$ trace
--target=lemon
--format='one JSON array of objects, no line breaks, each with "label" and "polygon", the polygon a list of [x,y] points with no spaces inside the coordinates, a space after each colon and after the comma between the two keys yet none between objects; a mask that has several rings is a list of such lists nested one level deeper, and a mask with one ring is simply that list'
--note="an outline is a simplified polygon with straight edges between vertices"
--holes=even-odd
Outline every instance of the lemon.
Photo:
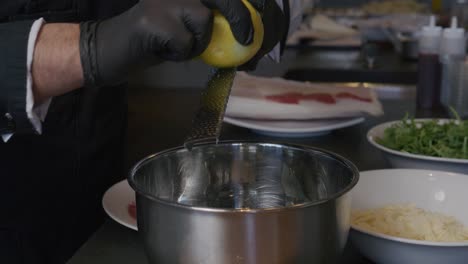
[{"label": "lemon", "polygon": [[251,14],[252,23],[254,28],[253,40],[251,44],[245,46],[236,41],[228,22],[218,11],[214,10],[214,20],[212,36],[207,48],[200,56],[200,57],[205,63],[218,68],[236,67],[245,63],[251,59],[258,51],[261,48],[263,40],[264,32],[263,24],[260,15],[248,1],[242,0]]}]

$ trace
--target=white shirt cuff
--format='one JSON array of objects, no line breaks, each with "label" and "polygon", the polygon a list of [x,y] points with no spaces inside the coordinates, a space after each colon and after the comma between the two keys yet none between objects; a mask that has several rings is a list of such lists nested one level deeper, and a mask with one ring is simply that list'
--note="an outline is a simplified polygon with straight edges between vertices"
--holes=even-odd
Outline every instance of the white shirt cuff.
[{"label": "white shirt cuff", "polygon": [[[26,60],[27,68],[26,93],[26,109],[27,115],[35,129],[39,134],[42,133],[42,125],[41,121],[43,121],[47,112],[51,100],[50,99],[38,106],[34,107],[34,101],[32,89],[33,84],[32,81],[32,77],[31,68],[33,59],[36,40],[39,32],[44,22],[44,18],[40,18],[33,23],[28,37],[27,54],[27,62]],[[7,133],[1,135],[2,141],[7,142],[13,135],[13,133]]]},{"label": "white shirt cuff", "polygon": [[52,99],[49,99],[39,105],[35,105],[35,103],[32,89],[33,85],[32,74],[32,62],[33,62],[36,40],[42,26],[45,22],[42,17],[34,22],[32,26],[29,34],[27,56],[27,69],[26,102],[26,110],[28,118],[38,134],[42,134],[42,123],[45,119]]}]

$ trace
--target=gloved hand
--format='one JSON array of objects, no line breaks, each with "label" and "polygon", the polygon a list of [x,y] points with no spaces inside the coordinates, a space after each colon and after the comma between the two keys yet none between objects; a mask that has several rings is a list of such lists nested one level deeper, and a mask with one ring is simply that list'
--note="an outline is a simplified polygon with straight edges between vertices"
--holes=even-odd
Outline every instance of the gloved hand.
[{"label": "gloved hand", "polygon": [[[282,11],[275,0],[249,0],[255,8],[262,13],[262,19],[264,27],[264,38],[262,46],[255,56],[245,64],[238,67],[239,70],[248,71],[255,70],[259,61],[267,54],[278,44],[284,45],[286,40],[286,36],[288,32],[289,24],[288,12],[290,6],[284,6]],[[283,1],[283,5],[289,5],[288,1]]]},{"label": "gloved hand", "polygon": [[80,55],[84,74],[85,86],[98,86],[118,83],[134,70],[158,63],[163,60],[181,61],[192,58],[200,54],[207,46],[211,38],[213,22],[213,14],[211,9],[217,9],[224,15],[229,22],[234,35],[241,44],[247,45],[251,43],[253,36],[253,28],[249,12],[240,0],[141,0],[138,4],[120,15],[103,21],[93,21],[85,22],[80,25]]}]

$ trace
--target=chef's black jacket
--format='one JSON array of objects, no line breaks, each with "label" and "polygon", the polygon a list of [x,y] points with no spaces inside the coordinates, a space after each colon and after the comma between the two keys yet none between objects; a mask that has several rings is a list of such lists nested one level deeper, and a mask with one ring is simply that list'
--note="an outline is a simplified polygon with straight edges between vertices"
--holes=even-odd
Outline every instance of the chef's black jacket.
[{"label": "chef's black jacket", "polygon": [[[46,264],[65,263],[77,249],[97,228],[104,218],[101,201],[103,193],[111,184],[126,176],[123,166],[126,123],[126,87],[83,88],[53,99],[44,123],[42,136],[35,134],[26,116],[26,65],[27,43],[30,27],[35,19],[42,17],[48,22],[75,22],[106,18],[124,11],[133,5],[134,0],[0,0],[0,131],[13,130],[15,134],[7,143],[0,142],[0,263],[9,264]],[[4,118],[6,113],[10,113],[11,119]]]}]

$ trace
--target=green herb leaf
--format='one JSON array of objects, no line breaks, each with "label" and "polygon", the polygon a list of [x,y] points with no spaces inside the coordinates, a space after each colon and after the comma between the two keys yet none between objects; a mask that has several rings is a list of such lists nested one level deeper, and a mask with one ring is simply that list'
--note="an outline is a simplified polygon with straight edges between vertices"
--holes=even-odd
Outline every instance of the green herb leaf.
[{"label": "green herb leaf", "polygon": [[386,129],[382,138],[377,138],[377,143],[391,149],[410,153],[438,157],[462,159],[468,159],[468,120],[462,120],[456,115],[459,118],[443,123],[436,119],[427,121],[416,121],[412,118],[410,119],[407,114],[401,121]]}]

